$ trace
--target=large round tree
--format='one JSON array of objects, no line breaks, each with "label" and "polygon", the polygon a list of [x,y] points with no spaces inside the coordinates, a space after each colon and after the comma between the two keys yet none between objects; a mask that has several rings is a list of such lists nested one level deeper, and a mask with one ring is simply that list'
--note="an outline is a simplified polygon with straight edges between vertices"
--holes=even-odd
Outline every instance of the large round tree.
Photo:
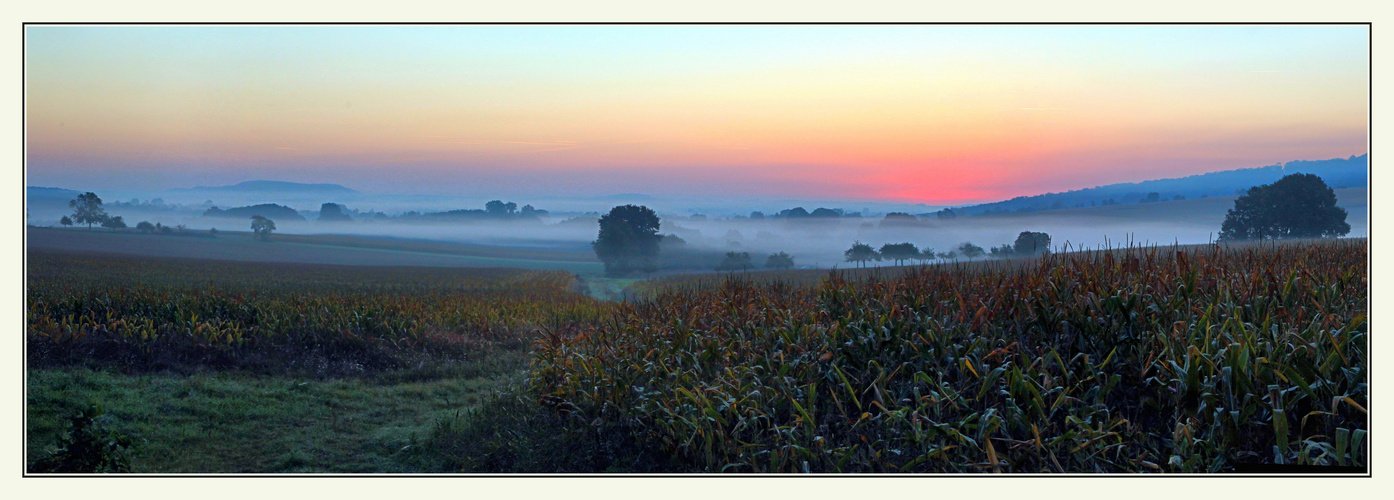
[{"label": "large round tree", "polygon": [[650,272],[656,269],[655,258],[658,252],[660,220],[653,210],[643,206],[625,205],[614,207],[610,212],[599,219],[599,232],[598,239],[592,243],[593,249],[605,265],[606,273],[613,276],[623,275],[635,270]]},{"label": "large round tree", "polygon": [[865,263],[873,260],[878,261],[882,259],[882,255],[870,245],[856,241],[853,246],[844,252],[844,257],[847,262],[853,262],[858,264],[862,267],[865,267]]},{"label": "large round tree", "polygon": [[1317,175],[1297,173],[1286,176],[1272,184],[1254,187],[1236,199],[1234,208],[1228,211],[1219,235],[1219,241],[1253,240],[1291,238],[1314,238],[1342,236],[1350,232],[1346,210],[1336,206],[1336,197],[1333,190]]},{"label": "large round tree", "polygon": [[1022,231],[1018,236],[1013,245],[1014,252],[1019,255],[1036,255],[1042,253],[1049,252],[1051,248],[1051,238],[1048,233],[1042,232]]},{"label": "large round tree", "polygon": [[254,215],[250,218],[251,222],[251,228],[255,235],[264,241],[269,239],[270,234],[277,229],[276,228],[274,221],[260,215]]},{"label": "large round tree", "polygon": [[93,224],[100,224],[107,220],[107,215],[103,207],[103,202],[94,192],[87,192],[70,201],[69,206],[74,209],[74,213],[72,217],[72,221],[78,224],[86,224],[90,229]]}]

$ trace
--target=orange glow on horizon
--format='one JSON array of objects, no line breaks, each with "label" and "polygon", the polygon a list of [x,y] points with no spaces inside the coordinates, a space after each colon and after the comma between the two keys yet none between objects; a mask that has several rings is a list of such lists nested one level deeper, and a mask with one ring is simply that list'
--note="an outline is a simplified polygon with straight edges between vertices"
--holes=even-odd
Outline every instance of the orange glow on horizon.
[{"label": "orange glow on horizon", "polygon": [[354,184],[332,176],[389,169],[426,190],[447,191],[479,174],[591,172],[597,189],[611,176],[636,169],[649,172],[653,191],[681,192],[684,183],[721,171],[772,196],[867,197],[929,203],[968,202],[1116,182],[1366,153],[1367,33],[1361,29],[1310,28],[948,27],[795,27],[791,28],[683,27],[384,29],[56,28],[27,28],[27,143],[29,171],[40,183],[87,177],[132,183],[121,169],[140,170],[176,187],[191,164],[207,175],[275,177],[277,173]]}]

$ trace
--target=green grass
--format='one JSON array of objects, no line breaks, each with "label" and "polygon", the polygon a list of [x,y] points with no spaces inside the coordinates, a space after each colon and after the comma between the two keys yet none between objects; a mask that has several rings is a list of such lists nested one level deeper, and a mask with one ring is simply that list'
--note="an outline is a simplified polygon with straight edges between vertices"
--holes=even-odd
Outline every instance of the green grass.
[{"label": "green grass", "polygon": [[408,472],[457,471],[464,466],[421,451],[442,422],[458,423],[462,414],[496,391],[522,386],[528,348],[538,329],[596,320],[609,306],[574,293],[574,276],[565,272],[509,269],[344,266],[199,260],[42,250],[30,250],[27,273],[27,456],[31,467],[65,431],[66,418],[93,402],[107,409],[107,427],[139,440],[132,472]]},{"label": "green grass", "polygon": [[400,472],[432,470],[435,460],[415,451],[441,421],[450,421],[516,380],[505,378],[445,378],[422,382],[390,384],[360,379],[315,380],[284,377],[261,377],[235,372],[213,372],[190,375],[158,374],[131,375],[76,367],[27,371],[28,462],[41,458],[65,429],[65,418],[93,400],[106,407],[109,427],[135,438],[139,446],[132,461],[132,473],[335,472]]}]

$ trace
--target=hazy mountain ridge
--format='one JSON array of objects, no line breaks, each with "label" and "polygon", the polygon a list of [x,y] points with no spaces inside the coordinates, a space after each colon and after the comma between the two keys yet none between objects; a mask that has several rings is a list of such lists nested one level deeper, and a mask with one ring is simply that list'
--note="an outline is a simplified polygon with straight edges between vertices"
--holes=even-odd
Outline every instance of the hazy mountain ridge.
[{"label": "hazy mountain ridge", "polygon": [[[1159,193],[1158,201],[1167,201],[1179,196],[1189,199],[1234,195],[1254,186],[1273,182],[1289,173],[1306,172],[1321,176],[1335,189],[1367,187],[1368,183],[1368,159],[1367,155],[1316,161],[1295,161],[1263,167],[1212,172],[1184,177],[1113,184],[1063,192],[1024,196],[996,202],[952,208],[957,214],[970,215],[1020,212],[1134,203],[1144,200],[1149,193]],[[423,195],[380,194],[368,195],[338,184],[253,180],[231,185],[168,189],[160,192],[126,193],[99,193],[109,202],[133,196],[146,197],[163,193],[171,199],[167,203],[188,205],[200,211],[211,205],[240,207],[273,204],[305,207],[300,216],[310,217],[314,208],[325,202],[347,203],[347,208],[392,213],[431,213],[456,211],[475,202],[472,198]],[[937,205],[881,202],[785,200],[728,200],[724,201],[658,198],[638,192],[577,198],[535,197],[554,215],[598,214],[614,203],[641,203],[669,216],[684,214],[709,214],[716,217],[747,214],[757,210],[768,216],[792,207],[837,207],[848,214],[874,215],[891,212],[929,214],[943,207]],[[67,202],[83,191],[62,188],[30,186],[26,189],[30,207],[65,211]]]},{"label": "hazy mountain ridge", "polygon": [[61,188],[26,186],[26,213],[33,211],[67,211],[68,203],[83,192]]},{"label": "hazy mountain ridge", "polygon": [[82,192],[63,188],[50,187],[28,186],[26,189],[26,193],[29,198],[64,198],[66,201],[75,198]]},{"label": "hazy mountain ridge", "polygon": [[1188,199],[1201,197],[1230,196],[1241,193],[1251,187],[1271,183],[1286,175],[1294,173],[1310,173],[1320,176],[1334,189],[1368,187],[1368,154],[1349,157],[1312,161],[1302,160],[1262,167],[1211,172],[1178,178],[1159,179],[1130,183],[1121,183],[1063,192],[1018,197],[1003,201],[955,208],[955,212],[969,215],[1044,210],[1108,204],[1110,200],[1117,204],[1136,203],[1145,199],[1149,193],[1159,193],[1159,201],[1171,200],[1178,195]]}]

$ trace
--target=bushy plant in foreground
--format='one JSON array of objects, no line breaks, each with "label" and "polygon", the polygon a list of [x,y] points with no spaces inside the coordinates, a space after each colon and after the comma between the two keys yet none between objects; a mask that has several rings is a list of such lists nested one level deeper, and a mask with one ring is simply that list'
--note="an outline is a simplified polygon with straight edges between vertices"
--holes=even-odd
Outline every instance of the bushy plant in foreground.
[{"label": "bushy plant in foreground", "polygon": [[91,403],[70,418],[70,428],[67,434],[59,437],[58,447],[32,466],[31,471],[38,473],[102,473],[130,471],[130,453],[135,443],[130,437],[106,427],[100,420],[105,412],[99,404]]}]

